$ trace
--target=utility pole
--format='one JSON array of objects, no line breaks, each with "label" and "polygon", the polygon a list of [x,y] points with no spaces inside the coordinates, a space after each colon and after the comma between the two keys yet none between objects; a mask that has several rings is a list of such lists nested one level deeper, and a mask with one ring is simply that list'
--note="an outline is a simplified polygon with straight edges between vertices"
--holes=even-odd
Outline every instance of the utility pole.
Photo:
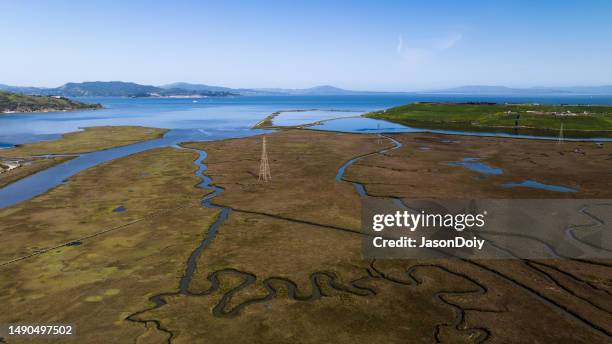
[{"label": "utility pole", "polygon": [[269,167],[267,151],[266,142],[266,138],[267,137],[263,136],[262,145],[262,153],[260,163],[259,173],[259,177],[258,180],[264,180],[262,181],[267,182],[272,179],[271,178],[270,167]]}]

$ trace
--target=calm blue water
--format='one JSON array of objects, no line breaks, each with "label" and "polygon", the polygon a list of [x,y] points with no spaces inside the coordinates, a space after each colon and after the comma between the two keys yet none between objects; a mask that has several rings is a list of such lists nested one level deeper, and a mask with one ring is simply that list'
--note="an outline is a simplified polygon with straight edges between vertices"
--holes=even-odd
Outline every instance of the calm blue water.
[{"label": "calm blue water", "polygon": [[[0,115],[0,142],[6,144],[16,144],[56,138],[63,133],[77,130],[82,127],[106,125],[137,125],[175,129],[211,129],[232,131],[251,127],[264,117],[275,111],[299,109],[333,109],[367,111],[372,111],[417,101],[440,101],[453,102],[480,101],[518,103],[612,104],[612,96],[546,97],[520,97],[441,95],[380,95],[356,96],[291,96],[229,97],[202,99],[130,98],[79,98],[80,101],[101,103],[107,108],[94,111],[89,110],[70,112],[42,113]],[[399,131],[402,126],[371,120],[369,127],[363,127],[364,122],[359,123],[359,130],[375,129],[379,126]],[[333,121],[325,124],[325,129],[335,127]],[[404,131],[414,130],[404,126]]]},{"label": "calm blue water", "polygon": [[526,180],[519,183],[506,183],[501,185],[506,188],[519,187],[523,187],[541,189],[550,191],[563,192],[575,192],[578,190],[567,187],[557,185],[553,185],[545,184],[535,181],[531,180]]},{"label": "calm blue water", "polygon": [[[60,184],[78,172],[106,161],[158,147],[175,146],[179,143],[190,141],[205,141],[261,134],[266,131],[249,129],[266,116],[277,111],[299,109],[323,109],[373,111],[416,101],[441,101],[454,102],[477,101],[520,103],[532,103],[612,104],[612,97],[485,97],[426,95],[375,95],[371,96],[293,96],[271,97],[233,97],[204,99],[120,98],[80,98],[81,102],[101,102],[106,109],[65,112],[0,115],[0,142],[5,146],[57,138],[63,133],[74,131],[84,127],[110,125],[137,125],[172,129],[162,138],[107,150],[83,154],[71,160],[29,176],[0,189],[0,208],[7,207],[36,196]],[[361,118],[327,121],[317,129],[361,132],[392,131],[412,132],[422,130],[376,120]],[[453,134],[469,134],[449,131],[432,131]],[[488,135],[505,136],[494,134],[484,134]]]},{"label": "calm blue water", "polygon": [[368,118],[359,117],[357,118],[347,118],[327,121],[311,127],[312,129],[338,131],[344,131],[360,133],[395,132],[421,132],[421,129],[413,128],[394,123]]},{"label": "calm blue water", "polygon": [[77,130],[83,127],[109,125],[137,125],[173,129],[195,129],[225,131],[242,130],[251,127],[271,113],[279,110],[302,109],[331,109],[372,111],[402,104],[412,100],[406,96],[377,96],[365,97],[359,96],[297,97],[234,97],[199,99],[133,98],[77,98],[81,101],[102,103],[106,109],[66,112],[0,115],[0,142],[8,144],[26,143],[57,138],[60,134]]},{"label": "calm blue water", "polygon": [[485,174],[492,175],[503,175],[503,170],[499,168],[495,168],[480,162],[478,162],[479,158],[465,158],[460,162],[451,162],[447,164],[454,166],[461,166],[470,170]]},{"label": "calm blue water", "polygon": [[[432,129],[425,129],[406,126],[380,120],[360,117],[356,118],[343,118],[326,121],[314,126],[311,126],[310,129],[329,131],[338,131],[358,133],[400,133],[423,132],[454,135],[463,135],[489,137],[524,138],[527,139],[534,139],[557,140],[559,136],[538,136],[497,132],[476,132]],[[565,138],[566,141],[593,141],[600,142],[604,141],[611,142],[612,138],[583,138],[577,139],[569,138]]]},{"label": "calm blue water", "polygon": [[273,125],[280,126],[293,126],[311,123],[323,120],[358,116],[364,113],[364,111],[354,110],[348,111],[320,110],[314,111],[290,111],[282,112],[273,119]]}]

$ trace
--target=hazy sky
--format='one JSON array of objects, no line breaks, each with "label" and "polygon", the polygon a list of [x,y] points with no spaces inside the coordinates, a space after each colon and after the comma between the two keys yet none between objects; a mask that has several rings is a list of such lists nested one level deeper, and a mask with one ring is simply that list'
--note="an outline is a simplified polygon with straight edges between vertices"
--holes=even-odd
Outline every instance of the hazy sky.
[{"label": "hazy sky", "polygon": [[155,85],[179,81],[238,87],[287,87],[296,88],[327,84],[352,89],[385,90],[413,90],[473,84],[520,86],[559,86],[612,84],[612,1],[380,1],[244,1],[48,1],[0,0],[0,83],[15,85],[56,86],[70,81],[121,80]]}]

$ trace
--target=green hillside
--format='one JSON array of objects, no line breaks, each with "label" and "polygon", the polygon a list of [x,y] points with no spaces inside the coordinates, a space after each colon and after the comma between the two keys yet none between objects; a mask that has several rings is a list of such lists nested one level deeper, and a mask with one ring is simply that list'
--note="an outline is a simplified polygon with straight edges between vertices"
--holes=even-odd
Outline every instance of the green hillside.
[{"label": "green hillside", "polygon": [[553,131],[558,131],[563,123],[564,133],[578,137],[597,136],[612,136],[612,107],[608,106],[513,104],[471,103],[414,103],[366,114],[365,117],[381,119],[418,128],[481,131],[488,131],[530,134],[549,134]]},{"label": "green hillside", "polygon": [[103,107],[99,104],[88,104],[71,100],[63,97],[41,96],[26,95],[8,92],[0,91],[0,113],[21,112],[40,112],[61,111],[65,111],[81,109],[98,109]]}]

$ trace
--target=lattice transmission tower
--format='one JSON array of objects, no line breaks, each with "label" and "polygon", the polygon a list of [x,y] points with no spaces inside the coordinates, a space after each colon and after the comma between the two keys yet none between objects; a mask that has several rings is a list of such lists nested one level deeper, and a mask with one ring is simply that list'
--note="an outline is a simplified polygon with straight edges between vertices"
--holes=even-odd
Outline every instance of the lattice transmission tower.
[{"label": "lattice transmission tower", "polygon": [[270,169],[268,161],[267,149],[266,144],[266,138],[267,137],[263,136],[262,145],[262,153],[260,162],[259,175],[259,181],[263,180],[265,182],[271,180],[271,176]]},{"label": "lattice transmission tower", "polygon": [[564,127],[564,123],[562,121],[560,128],[558,140],[557,142],[558,144],[562,144],[564,141],[564,136],[563,131]]}]

